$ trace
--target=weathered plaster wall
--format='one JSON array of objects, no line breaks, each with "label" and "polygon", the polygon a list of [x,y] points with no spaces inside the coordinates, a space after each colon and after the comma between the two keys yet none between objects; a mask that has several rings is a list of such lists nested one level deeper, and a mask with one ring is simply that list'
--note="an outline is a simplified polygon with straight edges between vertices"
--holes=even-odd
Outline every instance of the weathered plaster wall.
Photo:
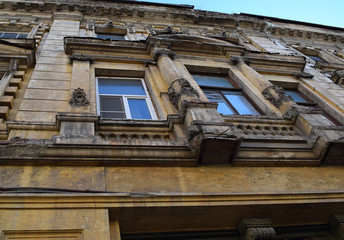
[{"label": "weathered plaster wall", "polygon": [[115,191],[116,192],[159,192],[166,193],[170,192],[183,193],[277,193],[292,193],[329,192],[342,191],[344,188],[344,168],[332,167],[244,167],[221,166],[179,167],[61,167],[57,166],[53,167],[25,166],[21,167],[17,166],[3,166],[0,170],[0,187],[6,188],[13,187],[33,187],[56,188],[83,190]]}]

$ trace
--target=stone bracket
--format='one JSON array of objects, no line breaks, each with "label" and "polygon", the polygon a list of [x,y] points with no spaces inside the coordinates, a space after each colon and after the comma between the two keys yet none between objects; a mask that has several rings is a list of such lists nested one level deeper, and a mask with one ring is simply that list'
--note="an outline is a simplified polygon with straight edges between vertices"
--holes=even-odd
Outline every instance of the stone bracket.
[{"label": "stone bracket", "polygon": [[227,123],[219,124],[215,124],[199,122],[195,122],[188,128],[188,140],[190,148],[194,151],[198,153],[198,159],[199,163],[204,164],[226,164],[230,163],[238,148],[242,139],[234,133],[234,129],[232,124],[225,124]]},{"label": "stone bracket", "polygon": [[276,234],[274,228],[270,225],[272,225],[271,220],[267,218],[245,218],[241,220],[238,228],[240,233],[244,240],[267,240],[274,239],[276,238]]}]

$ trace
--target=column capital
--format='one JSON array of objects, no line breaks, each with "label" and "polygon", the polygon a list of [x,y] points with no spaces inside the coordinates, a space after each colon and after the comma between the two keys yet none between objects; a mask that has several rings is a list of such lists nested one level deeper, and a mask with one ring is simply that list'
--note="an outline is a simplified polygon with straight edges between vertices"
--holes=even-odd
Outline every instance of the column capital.
[{"label": "column capital", "polygon": [[157,62],[159,58],[159,57],[163,56],[167,56],[171,58],[173,61],[176,54],[170,50],[168,49],[158,49],[153,51],[153,61]]}]

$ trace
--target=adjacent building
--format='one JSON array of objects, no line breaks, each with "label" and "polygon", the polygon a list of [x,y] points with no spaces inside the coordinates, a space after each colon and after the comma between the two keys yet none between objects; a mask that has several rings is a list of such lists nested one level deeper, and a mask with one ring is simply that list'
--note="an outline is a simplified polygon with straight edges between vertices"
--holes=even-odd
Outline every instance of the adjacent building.
[{"label": "adjacent building", "polygon": [[43,0],[3,0],[0,6],[0,239],[73,239],[96,240],[141,239],[222,239],[240,240],[290,239],[339,240],[344,238],[344,29],[249,14],[228,14],[196,10],[189,5],[151,3],[142,1]]}]

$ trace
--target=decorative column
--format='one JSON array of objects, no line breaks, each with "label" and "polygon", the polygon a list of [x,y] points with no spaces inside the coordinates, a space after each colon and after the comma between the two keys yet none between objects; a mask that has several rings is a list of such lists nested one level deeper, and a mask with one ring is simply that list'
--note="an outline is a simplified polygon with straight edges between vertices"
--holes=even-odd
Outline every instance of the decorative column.
[{"label": "decorative column", "polygon": [[179,111],[181,117],[184,121],[184,126],[187,131],[189,145],[192,150],[198,155],[200,163],[207,164],[222,164],[230,162],[234,154],[240,138],[234,132],[232,124],[226,123],[217,110],[217,103],[201,100],[199,95],[203,94],[195,81],[190,81],[178,68],[173,61],[174,57],[173,53],[166,49],[161,49],[155,52],[154,59],[156,61],[161,74],[168,85],[168,94],[171,101]]},{"label": "decorative column", "polygon": [[164,79],[169,86],[168,90],[168,94],[172,102],[177,108],[177,109],[181,110],[183,101],[199,100],[199,93],[192,85],[182,74],[178,69],[172,60],[174,59],[174,53],[170,52],[167,50],[157,50],[154,57],[157,61],[158,67]]},{"label": "decorative column", "polygon": [[245,63],[244,59],[236,57],[231,60],[237,67],[247,78],[256,88],[260,90],[265,98],[270,101],[272,105],[279,109],[283,115],[291,115],[291,117],[298,114],[298,112],[294,110],[298,108],[297,104],[292,101],[289,97],[285,95],[284,89],[278,86],[273,84],[267,80]]},{"label": "decorative column", "polygon": [[267,218],[245,218],[240,221],[239,227],[239,231],[242,237],[242,239],[247,240],[269,240],[273,239],[277,236],[273,227],[271,227],[271,220]]}]

